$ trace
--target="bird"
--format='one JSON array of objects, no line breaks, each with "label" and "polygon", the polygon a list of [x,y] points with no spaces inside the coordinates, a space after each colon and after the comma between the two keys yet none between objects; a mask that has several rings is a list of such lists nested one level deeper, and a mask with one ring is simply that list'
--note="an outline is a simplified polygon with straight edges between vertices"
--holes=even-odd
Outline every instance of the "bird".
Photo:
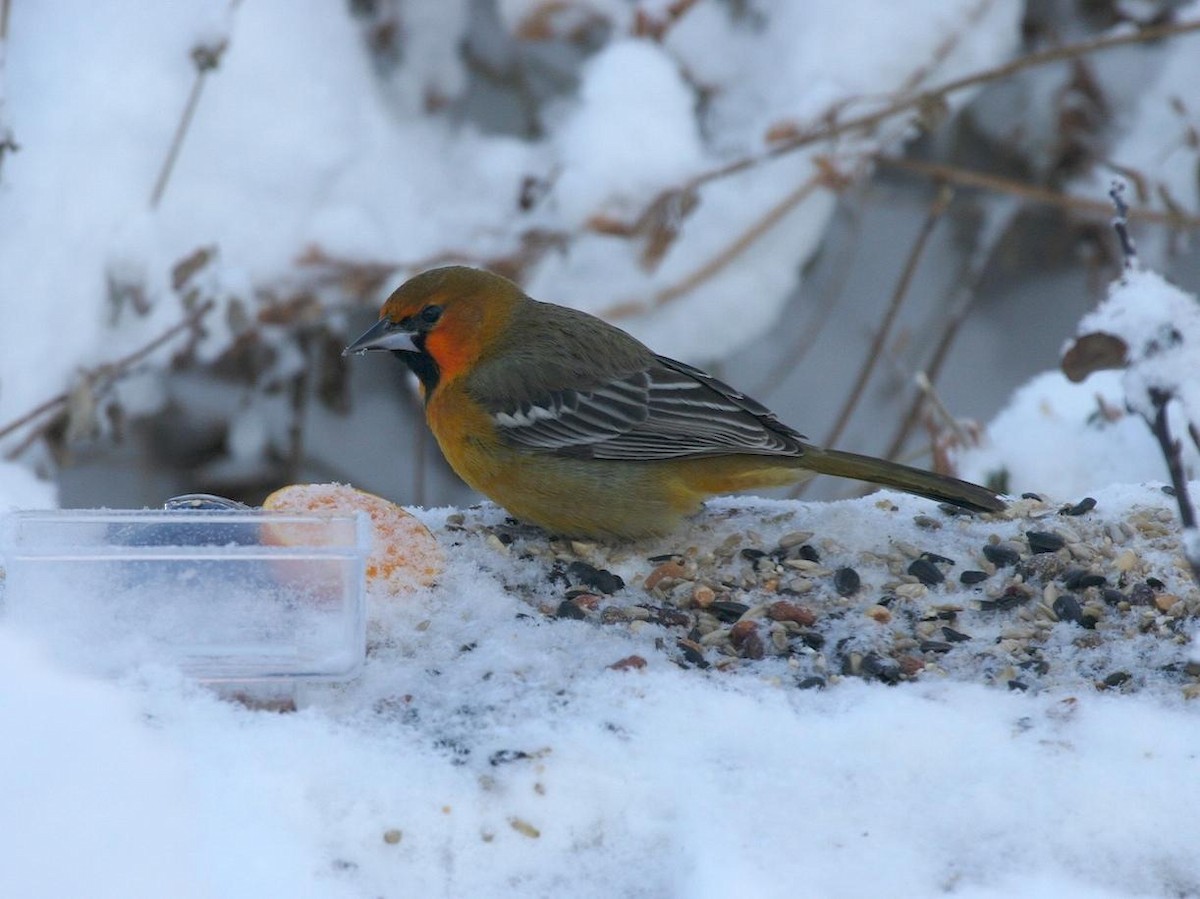
[{"label": "bird", "polygon": [[383,303],[378,322],[345,348],[343,356],[390,350],[417,376],[427,422],[451,468],[471,487],[505,508],[514,517],[559,536],[624,541],[668,535],[714,495],[795,484],[817,473],[877,483],[978,512],[1002,511],[1006,504],[996,493],[972,483],[877,458],[816,446],[762,404],[698,368],[658,354],[620,328],[584,311],[530,298],[513,281],[483,269],[445,265],[405,280]]}]

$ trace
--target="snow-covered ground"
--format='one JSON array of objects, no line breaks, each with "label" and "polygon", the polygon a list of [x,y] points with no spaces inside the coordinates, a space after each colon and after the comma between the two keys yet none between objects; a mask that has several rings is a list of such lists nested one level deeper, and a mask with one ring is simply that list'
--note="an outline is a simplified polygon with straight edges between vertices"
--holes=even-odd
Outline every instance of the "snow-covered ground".
[{"label": "snow-covered ground", "polygon": [[[293,712],[253,710],[156,666],[101,679],[56,653],[54,641],[0,622],[0,897],[676,897],[913,895],[1091,897],[1200,895],[1200,857],[1194,849],[1200,662],[1192,645],[1200,598],[1183,562],[1176,511],[1160,450],[1126,400],[1152,386],[1176,391],[1173,424],[1194,479],[1195,298],[1140,272],[1086,328],[1123,330],[1119,313],[1154,295],[1190,318],[1159,354],[1152,329],[1129,341],[1132,372],[1098,372],[1079,385],[1052,370],[1017,389],[978,447],[957,454],[961,474],[1037,494],[1001,517],[948,516],[926,501],[890,494],[826,504],[723,498],[669,540],[622,548],[556,541],[509,523],[497,508],[415,510],[447,553],[436,585],[403,596],[372,595],[365,671],[354,683],[298,689]],[[15,3],[7,21],[1,119],[20,146],[0,167],[0,427],[179,320],[190,288],[218,302],[198,357],[220,355],[251,311],[312,274],[296,261],[315,247],[329,259],[405,267],[446,253],[509,259],[537,232],[568,237],[524,272],[532,293],[614,316],[658,350],[708,363],[770,329],[827,227],[835,199],[818,181],[834,162],[851,173],[867,151],[898,146],[907,124],[793,155],[705,185],[701,203],[653,266],[640,259],[648,239],[613,236],[657,192],[769,144],[768,132],[786,133],[1005,61],[1016,47],[1021,4],[1011,0],[789,2],[735,21],[727,4],[700,2],[660,42],[634,37],[635,5],[609,0],[584,5],[499,2],[495,29],[571,28],[605,16],[615,32],[581,67],[578,86],[544,108],[534,137],[489,133],[435,110],[466,83],[458,48],[473,4],[401,3],[412,29],[390,80],[362,48],[368,33],[338,6],[269,1]],[[1195,205],[1195,152],[1180,104],[1200,53],[1173,53],[1159,79],[1125,79],[1143,98],[1118,155],[1171,187],[1158,201]],[[195,75],[189,51],[226,42],[160,199],[150,198]],[[0,510],[57,506],[57,487],[30,472],[49,455],[0,462]],[[654,304],[724,252],[809,181],[813,188],[697,290]],[[132,415],[164,404],[159,376],[175,344],[149,357],[120,400]],[[228,449],[244,463],[268,448],[258,396],[238,410]],[[217,247],[195,280],[173,287],[174,266],[198,247]],[[267,324],[282,377],[304,360]],[[89,424],[88,390],[74,391],[71,423]],[[625,587],[584,587],[594,568],[615,573]],[[503,72],[511,49],[472,39]],[[316,292],[335,317],[346,300],[326,285]],[[649,1],[635,7],[660,20],[671,5]],[[1166,253],[1166,238],[1147,242],[1152,265]],[[680,224],[665,213],[657,237]]]},{"label": "snow-covered ground", "polygon": [[[959,584],[959,571],[988,566],[979,551],[991,534],[1018,539],[1027,528],[1089,534],[1144,517],[1148,530],[1118,537],[1090,566],[1107,574],[1127,548],[1172,590],[1187,594],[1166,496],[1150,487],[1098,491],[1094,510],[1064,518],[1053,503],[1014,521],[949,517],[924,500],[892,495],[824,504],[721,500],[687,530],[659,544],[611,549],[557,542],[507,526],[493,506],[448,519],[448,509],[420,513],[447,550],[448,566],[437,586],[404,597],[372,597],[367,667],[356,683],[300,690],[295,713],[247,710],[161,669],[137,670],[113,683],[88,679],[9,628],[0,632],[0,797],[0,896],[88,896],[861,896],[887,889],[919,896],[1179,896],[1200,892],[1200,867],[1189,828],[1200,790],[1194,770],[1200,718],[1187,699],[1190,619],[1154,607],[1108,608],[1092,629],[1041,612],[1042,591],[1022,607],[980,610],[1013,579],[1003,568],[978,587]],[[699,656],[680,649],[691,627],[711,627],[676,587],[646,592],[643,581],[672,549],[699,563],[698,582],[752,584],[730,595],[747,604],[788,600],[811,610],[816,621],[778,653],[759,609],[764,657],[741,657],[726,641],[698,635]],[[566,559],[607,566],[627,584],[577,616],[563,613]],[[888,571],[912,546],[956,561],[943,585],[928,588]],[[799,528],[827,567],[763,566],[740,551],[792,542]],[[897,675],[848,672],[853,650],[924,661]],[[833,589],[832,568],[853,565],[863,586],[848,598]],[[1019,664],[1029,640],[1001,640],[1024,627],[1049,670]],[[926,650],[904,641],[929,616],[938,639]],[[798,595],[763,592],[778,570]],[[825,689],[799,687],[824,670]],[[947,623],[962,642],[941,643]]]}]

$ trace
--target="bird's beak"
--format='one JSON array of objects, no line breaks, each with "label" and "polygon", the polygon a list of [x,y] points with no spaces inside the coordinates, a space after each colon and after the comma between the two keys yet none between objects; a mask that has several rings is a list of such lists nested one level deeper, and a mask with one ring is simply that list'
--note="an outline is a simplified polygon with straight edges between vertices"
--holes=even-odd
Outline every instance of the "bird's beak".
[{"label": "bird's beak", "polygon": [[372,351],[420,352],[413,340],[414,334],[385,317],[380,320],[343,350],[342,356],[357,355]]}]

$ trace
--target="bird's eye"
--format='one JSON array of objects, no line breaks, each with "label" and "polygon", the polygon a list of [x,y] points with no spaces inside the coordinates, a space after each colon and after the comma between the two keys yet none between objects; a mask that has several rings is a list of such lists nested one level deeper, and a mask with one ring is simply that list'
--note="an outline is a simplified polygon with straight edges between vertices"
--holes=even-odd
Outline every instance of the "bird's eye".
[{"label": "bird's eye", "polygon": [[442,314],[442,307],[435,305],[427,305],[419,312],[419,318],[422,324],[427,325],[433,325],[439,320]]}]

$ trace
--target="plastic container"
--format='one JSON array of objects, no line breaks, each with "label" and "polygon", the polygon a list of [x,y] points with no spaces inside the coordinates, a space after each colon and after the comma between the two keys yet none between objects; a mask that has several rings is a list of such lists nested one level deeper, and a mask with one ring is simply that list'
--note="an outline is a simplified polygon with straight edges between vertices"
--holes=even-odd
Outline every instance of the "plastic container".
[{"label": "plastic container", "polygon": [[355,677],[365,655],[365,562],[371,539],[365,514],[320,516],[245,510],[171,510],[139,511],[77,510],[15,512],[0,516],[0,564],[6,569],[1,605],[6,626],[33,636],[64,662],[92,673],[119,674],[145,664],[168,664],[201,681],[235,685],[279,685],[300,680],[335,681]]}]

